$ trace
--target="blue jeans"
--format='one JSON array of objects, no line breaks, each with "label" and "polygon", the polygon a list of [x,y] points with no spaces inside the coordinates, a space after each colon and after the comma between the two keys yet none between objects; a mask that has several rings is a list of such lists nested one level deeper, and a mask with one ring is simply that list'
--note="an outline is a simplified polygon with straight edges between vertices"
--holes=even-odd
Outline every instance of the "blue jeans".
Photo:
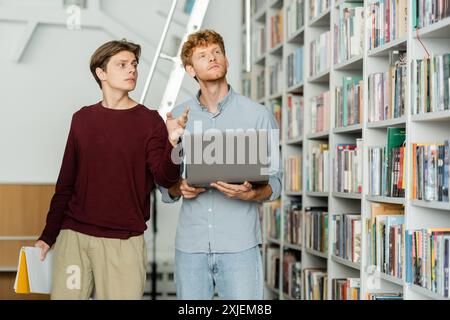
[{"label": "blue jeans", "polygon": [[188,253],[176,250],[175,261],[176,266],[175,275],[177,298],[184,300],[201,300],[212,299],[214,295],[214,289],[216,288],[220,299],[233,300],[259,300],[263,299],[263,285],[262,258],[258,245],[250,249],[235,253]]}]

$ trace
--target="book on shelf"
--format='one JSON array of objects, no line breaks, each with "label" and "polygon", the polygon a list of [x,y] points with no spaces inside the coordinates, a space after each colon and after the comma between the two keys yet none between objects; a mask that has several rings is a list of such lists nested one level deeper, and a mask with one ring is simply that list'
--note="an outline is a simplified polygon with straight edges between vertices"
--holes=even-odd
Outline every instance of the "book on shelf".
[{"label": "book on shelf", "polygon": [[249,74],[244,74],[242,77],[242,82],[241,80],[242,86],[242,95],[246,96],[247,97],[252,98],[251,93],[252,95],[251,88],[251,80],[249,76]]},{"label": "book on shelf", "polygon": [[449,97],[450,93],[450,53],[437,55],[431,54],[430,58],[420,59],[414,59],[412,62],[412,102],[412,114],[419,114],[442,111],[450,109],[450,101]]},{"label": "book on shelf", "polygon": [[428,228],[430,229],[407,230],[405,247],[406,255],[406,282],[420,286],[440,295],[449,298],[449,284],[450,246],[450,228]]},{"label": "book on shelf", "polygon": [[430,201],[449,202],[449,174],[450,170],[449,149],[449,140],[447,140],[443,143],[412,143],[412,199]]},{"label": "book on shelf", "polygon": [[367,266],[376,266],[376,271],[402,279],[404,273],[403,268],[404,264],[405,230],[404,221],[405,223],[404,209],[402,205],[383,203],[371,203],[371,218],[366,220],[367,228]]},{"label": "book on shelf", "polygon": [[362,123],[363,97],[363,87],[364,89],[363,81],[361,76],[345,76],[343,78],[343,82],[342,86],[337,86],[335,89],[335,97],[336,115],[335,124],[336,128],[349,126]]},{"label": "book on shelf", "polygon": [[287,56],[286,73],[287,81],[287,87],[289,88],[295,85],[302,83],[303,79],[303,46],[294,49],[292,53]]},{"label": "book on shelf", "polygon": [[[281,130],[283,129],[282,124],[282,103],[280,99],[272,99],[271,101],[270,99],[269,109],[274,116],[278,126],[280,132],[284,132]],[[280,139],[282,138],[280,134]]]},{"label": "book on shelf", "polygon": [[389,66],[387,72],[381,72],[370,74],[368,77],[368,91],[369,111],[368,118],[369,122],[385,120],[397,118],[402,116],[405,114],[407,93],[407,76],[406,51],[402,50],[389,51]]},{"label": "book on shelf", "polygon": [[283,31],[284,18],[283,9],[278,9],[274,14],[270,16],[270,32],[271,38],[270,36],[271,43],[270,41],[271,48],[273,48],[282,43],[284,38]]},{"label": "book on shelf", "polygon": [[265,76],[264,69],[263,69],[256,73],[256,96],[258,100],[263,99],[265,96]]},{"label": "book on shelf", "polygon": [[328,293],[328,278],[326,269],[320,268],[308,268],[303,270],[304,274],[303,276],[304,280],[304,300],[327,300]]},{"label": "book on shelf", "polygon": [[371,1],[366,8],[366,25],[369,29],[369,50],[380,46],[406,36],[408,23],[407,16],[408,1],[400,0],[380,0],[376,1]]},{"label": "book on shelf", "polygon": [[285,251],[283,254],[283,292],[289,296],[294,299],[301,299],[301,293],[302,281],[301,277],[302,275],[301,268],[300,253],[294,253],[291,251]]},{"label": "book on shelf", "polygon": [[330,91],[326,91],[321,93],[318,95],[311,98],[311,106],[310,110],[311,122],[311,133],[316,133],[325,131],[329,130],[330,126]]},{"label": "book on shelf", "polygon": [[302,189],[302,155],[293,155],[295,156],[290,156],[285,159],[285,169],[284,178],[285,182],[284,187],[285,185],[285,191],[292,192],[300,192]]},{"label": "book on shelf", "polygon": [[256,23],[254,26],[252,41],[253,50],[252,51],[252,57],[254,62],[263,56],[266,52],[267,45],[266,40],[266,28],[265,24]]},{"label": "book on shelf", "polygon": [[326,31],[319,36],[318,39],[311,41],[309,46],[310,54],[309,68],[310,72],[309,75],[314,76],[330,68],[331,64],[331,51],[329,50],[331,45],[331,35],[330,31]]},{"label": "book on shelf", "polygon": [[385,166],[386,179],[385,184],[386,188],[385,192],[385,196],[392,197],[405,197],[404,186],[405,176],[404,172],[405,168],[405,149],[404,145],[406,137],[406,128],[391,127],[387,127],[387,137],[385,159],[386,157]]},{"label": "book on shelf", "polygon": [[421,0],[413,0],[411,4],[412,6],[412,10],[413,26],[417,28],[423,28],[431,25],[437,22],[450,16],[450,0],[429,0],[425,1]]},{"label": "book on shelf", "polygon": [[330,0],[309,0],[309,7],[310,11],[309,14],[310,20],[312,20],[317,17],[330,8]]},{"label": "book on shelf", "polygon": [[304,25],[304,0],[291,0],[287,2],[286,9],[286,30],[287,38],[289,38],[296,32]]},{"label": "book on shelf", "polygon": [[389,127],[387,130],[387,141],[385,147],[381,147],[374,146],[368,148],[369,172],[369,195],[374,196],[399,197],[405,197],[406,165],[406,149],[404,145],[406,134],[405,128]]},{"label": "book on shelf", "polygon": [[281,236],[281,199],[276,200],[271,202],[267,202],[263,204],[264,217],[267,222],[267,234],[270,238],[274,239],[279,240]]},{"label": "book on shelf", "polygon": [[335,156],[333,160],[334,164],[334,192],[353,193],[362,193],[362,169],[363,163],[362,152],[363,140],[359,138],[356,140],[357,144],[337,144],[335,148]]},{"label": "book on shelf", "polygon": [[303,132],[304,107],[304,100],[302,95],[298,94],[289,94],[286,96],[287,100],[287,139],[294,139],[302,136]]},{"label": "book on shelf", "polygon": [[279,247],[266,246],[265,251],[266,249],[265,262],[265,277],[267,285],[274,289],[279,289],[280,285],[279,281],[280,269],[280,251]]},{"label": "book on shelf", "polygon": [[281,93],[282,87],[283,89],[282,78],[282,68],[283,68],[281,60],[278,60],[272,64],[269,68],[269,94],[271,95]]},{"label": "book on shelf", "polygon": [[328,253],[328,209],[325,207],[306,207],[305,210],[304,222],[305,226],[305,247],[310,249],[324,253]]},{"label": "book on shelf", "polygon": [[334,25],[334,42],[333,46],[334,50],[334,55],[333,60],[335,64],[338,64],[348,60],[356,56],[362,55],[364,38],[364,12],[363,1],[359,2],[341,3],[338,8],[339,13],[338,18],[338,23]]},{"label": "book on shelf", "polygon": [[403,300],[403,294],[401,293],[368,293],[367,295],[367,299],[365,300]]},{"label": "book on shelf", "polygon": [[332,279],[332,300],[360,300],[361,280],[360,278],[344,278],[340,279]]},{"label": "book on shelf", "polygon": [[284,212],[285,216],[284,223],[285,223],[284,228],[284,241],[289,244],[293,244],[298,246],[302,246],[302,222],[303,218],[302,211],[302,206],[301,201],[289,201],[284,204]]},{"label": "book on shelf", "polygon": [[361,237],[362,229],[361,214],[338,214],[333,216],[332,220],[333,222],[333,229],[334,235],[332,243],[334,255],[341,258],[352,262],[359,263],[361,260]]},{"label": "book on shelf", "polygon": [[307,186],[307,190],[313,192],[329,192],[329,185],[330,181],[329,176],[329,156],[328,143],[320,142],[321,141],[310,140],[308,144],[309,151],[307,155],[307,167],[306,171],[308,172]]}]

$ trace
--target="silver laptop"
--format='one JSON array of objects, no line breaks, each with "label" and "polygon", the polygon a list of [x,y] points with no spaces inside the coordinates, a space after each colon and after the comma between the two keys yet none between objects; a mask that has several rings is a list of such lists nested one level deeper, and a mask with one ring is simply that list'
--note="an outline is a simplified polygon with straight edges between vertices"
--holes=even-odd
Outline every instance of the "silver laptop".
[{"label": "silver laptop", "polygon": [[233,130],[221,131],[214,129],[202,133],[192,134],[186,134],[183,139],[184,151],[185,156],[184,161],[185,169],[184,171],[188,184],[195,187],[203,187],[208,188],[212,182],[222,181],[227,183],[240,184],[247,181],[253,184],[267,184],[269,177],[268,173],[269,167],[269,155],[268,134],[267,130]]}]

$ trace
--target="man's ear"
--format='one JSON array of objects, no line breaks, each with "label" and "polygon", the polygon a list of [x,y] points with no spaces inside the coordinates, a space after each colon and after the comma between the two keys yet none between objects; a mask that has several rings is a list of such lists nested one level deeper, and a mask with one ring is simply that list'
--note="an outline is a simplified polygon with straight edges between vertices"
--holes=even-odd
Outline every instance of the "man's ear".
[{"label": "man's ear", "polygon": [[99,67],[97,67],[95,71],[97,76],[100,80],[106,80],[106,72],[102,69]]},{"label": "man's ear", "polygon": [[186,65],[186,70],[189,75],[193,78],[197,75],[196,74],[194,68],[190,65]]}]

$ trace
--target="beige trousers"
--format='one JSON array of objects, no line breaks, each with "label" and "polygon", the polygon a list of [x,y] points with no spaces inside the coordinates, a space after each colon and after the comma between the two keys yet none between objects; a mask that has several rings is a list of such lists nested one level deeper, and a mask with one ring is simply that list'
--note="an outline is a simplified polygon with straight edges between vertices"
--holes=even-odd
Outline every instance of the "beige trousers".
[{"label": "beige trousers", "polygon": [[126,240],[96,237],[69,230],[61,230],[54,247],[54,256],[51,299],[58,300],[89,299],[94,292],[94,299],[142,299],[146,278],[147,252],[143,234]]}]

